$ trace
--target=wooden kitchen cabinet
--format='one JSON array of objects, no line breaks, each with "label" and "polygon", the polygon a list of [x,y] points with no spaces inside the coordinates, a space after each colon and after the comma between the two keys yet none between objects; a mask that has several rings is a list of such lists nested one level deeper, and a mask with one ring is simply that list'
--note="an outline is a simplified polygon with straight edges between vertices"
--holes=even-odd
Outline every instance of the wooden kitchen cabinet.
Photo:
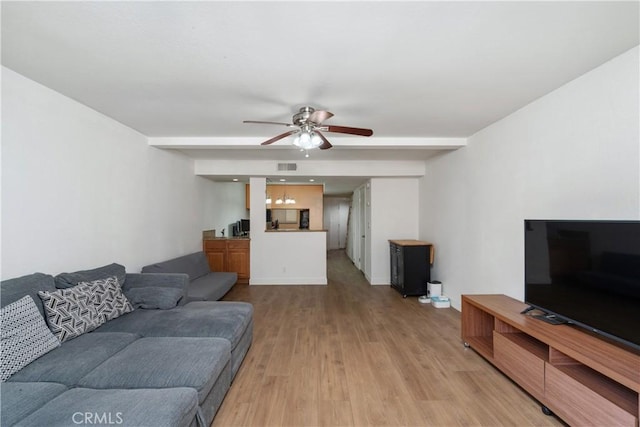
[{"label": "wooden kitchen cabinet", "polygon": [[238,283],[248,283],[250,275],[250,239],[238,239],[236,240],[227,240],[227,271],[237,272],[238,276]]},{"label": "wooden kitchen cabinet", "polygon": [[213,271],[227,271],[225,263],[226,261],[226,239],[217,239],[213,240],[203,240],[203,250],[205,253],[209,263],[210,269]]},{"label": "wooden kitchen cabinet", "polygon": [[235,239],[209,239],[203,240],[203,250],[207,257],[211,271],[236,272],[238,275],[238,284],[248,284],[250,276],[250,240],[237,238]]}]

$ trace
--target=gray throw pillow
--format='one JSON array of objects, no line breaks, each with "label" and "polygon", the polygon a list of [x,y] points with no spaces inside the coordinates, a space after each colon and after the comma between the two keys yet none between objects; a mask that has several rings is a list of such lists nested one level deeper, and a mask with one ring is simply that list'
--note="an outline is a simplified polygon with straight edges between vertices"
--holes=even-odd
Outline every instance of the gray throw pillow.
[{"label": "gray throw pillow", "polygon": [[100,326],[101,322],[96,310],[95,303],[96,298],[94,293],[88,285],[78,285],[68,289],[62,289],[52,292],[38,292],[43,304],[45,310],[47,322],[54,335],[62,342],[66,341],[91,331]]},{"label": "gray throw pillow", "polygon": [[0,310],[0,333],[1,337],[0,350],[0,379],[3,383],[12,375],[36,359],[52,350],[60,345],[60,341],[54,336],[48,328],[32,297],[27,295],[19,300],[9,304]]},{"label": "gray throw pillow", "polygon": [[126,293],[134,307],[146,309],[162,309],[164,310],[176,307],[183,294],[183,290],[181,289],[166,287],[142,287],[138,288],[131,288]]},{"label": "gray throw pillow", "polygon": [[64,289],[72,287],[82,282],[91,282],[95,280],[105,279],[114,276],[118,277],[119,286],[124,286],[126,275],[125,266],[115,263],[104,266],[88,270],[79,271],[70,273],[62,273],[56,276],[55,277],[55,286],[59,289]]},{"label": "gray throw pillow", "polygon": [[81,282],[77,286],[88,286],[90,290],[94,295],[94,304],[100,324],[116,318],[126,313],[133,311],[133,307],[127,298],[123,293],[117,277],[113,276],[105,279],[101,279],[90,282]]}]

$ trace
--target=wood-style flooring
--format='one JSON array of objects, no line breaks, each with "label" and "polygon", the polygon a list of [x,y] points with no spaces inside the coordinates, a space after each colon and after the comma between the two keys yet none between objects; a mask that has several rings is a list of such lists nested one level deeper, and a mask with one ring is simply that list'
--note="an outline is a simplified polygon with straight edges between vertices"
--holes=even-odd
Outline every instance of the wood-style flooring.
[{"label": "wood-style flooring", "polygon": [[438,309],[419,303],[416,297],[404,298],[389,286],[370,286],[342,250],[328,253],[328,286],[236,286],[224,299],[252,302],[255,310],[253,343],[213,423],[212,427],[235,426],[537,426],[563,425],[557,418],[543,415],[537,402],[473,351],[464,347],[460,337],[460,313],[453,309]]}]

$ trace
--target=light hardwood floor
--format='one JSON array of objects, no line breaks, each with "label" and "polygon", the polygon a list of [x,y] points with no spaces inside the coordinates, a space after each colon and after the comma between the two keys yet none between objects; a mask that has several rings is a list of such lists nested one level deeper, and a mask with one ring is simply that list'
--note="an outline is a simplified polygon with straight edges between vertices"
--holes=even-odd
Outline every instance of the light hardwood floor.
[{"label": "light hardwood floor", "polygon": [[563,425],[558,419],[542,414],[539,404],[472,350],[464,348],[460,338],[460,313],[452,309],[438,309],[418,303],[415,297],[404,298],[388,286],[370,286],[342,251],[330,251],[328,262],[328,286],[236,286],[224,299],[252,302],[255,310],[253,343],[212,425],[217,426],[490,426]]}]

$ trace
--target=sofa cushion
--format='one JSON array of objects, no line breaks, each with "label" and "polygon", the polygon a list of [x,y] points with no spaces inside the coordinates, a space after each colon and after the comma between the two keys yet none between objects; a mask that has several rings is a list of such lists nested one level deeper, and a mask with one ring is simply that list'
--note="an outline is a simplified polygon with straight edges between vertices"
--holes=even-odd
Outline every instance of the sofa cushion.
[{"label": "sofa cushion", "polygon": [[[233,349],[236,347],[243,334],[252,322],[253,316],[253,307],[250,303],[230,301],[199,301],[191,302],[175,310],[176,322],[179,322],[180,328],[185,336],[213,336],[228,339],[231,343]],[[197,327],[197,323],[200,323],[201,327]]]},{"label": "sofa cushion", "polygon": [[216,301],[222,298],[234,285],[237,281],[237,273],[233,272],[213,272],[191,281],[188,289],[188,293],[187,297],[188,301]]},{"label": "sofa cushion", "polygon": [[47,322],[51,330],[58,339],[62,342],[75,338],[98,327],[103,322],[98,316],[96,309],[96,296],[90,285],[79,285],[72,288],[60,289],[53,292],[40,291],[38,293],[45,309]]},{"label": "sofa cushion", "polygon": [[193,424],[198,410],[197,394],[194,389],[186,388],[132,390],[99,390],[76,388],[61,394],[17,424],[17,426],[48,426],[103,425],[173,427],[186,427]]},{"label": "sofa cushion", "polygon": [[124,286],[122,286],[123,291],[127,297],[131,300],[131,293],[134,289],[154,287],[178,289],[182,291],[182,297],[179,301],[179,305],[183,305],[186,304],[187,291],[189,284],[189,276],[184,273],[127,273],[127,280]]},{"label": "sofa cushion", "polygon": [[138,334],[143,337],[145,336],[145,329],[156,323],[156,320],[172,310],[151,310],[139,309],[108,322],[102,325],[93,332],[96,333],[105,333],[118,332]]},{"label": "sofa cushion", "polygon": [[88,333],[67,342],[34,361],[12,376],[8,381],[23,382],[36,382],[40,381],[61,383],[70,386],[75,386],[81,378],[109,358],[139,338],[138,335],[126,333]]},{"label": "sofa cushion", "polygon": [[91,282],[95,280],[104,279],[113,276],[117,277],[120,285],[123,286],[126,278],[125,266],[115,263],[88,270],[78,271],[70,273],[62,273],[55,276],[55,286],[60,289],[70,288],[81,282]]},{"label": "sofa cushion", "polygon": [[211,271],[205,254],[201,251],[197,252],[162,262],[148,265],[142,268],[142,273],[184,273],[188,275],[191,281],[203,276]]},{"label": "sofa cushion", "polygon": [[47,327],[31,296],[28,295],[0,309],[0,380],[4,382],[12,375],[39,357],[60,346],[60,342]]},{"label": "sofa cushion", "polygon": [[212,337],[225,338],[231,342],[231,348],[234,349],[248,326],[252,322],[253,308],[251,304],[243,302],[217,301],[203,301],[190,303],[170,310],[163,311],[155,310],[138,310],[102,325],[96,332],[126,332],[137,333],[145,337]]},{"label": "sofa cushion", "polygon": [[[3,397],[0,400],[0,425],[5,426],[10,426],[23,419],[36,410],[41,407],[54,398],[67,390],[65,385],[55,383],[39,382],[7,382],[0,385],[0,395]],[[38,425],[49,425],[46,423]]]},{"label": "sofa cushion", "polygon": [[96,311],[99,318],[99,324],[101,324],[118,317],[126,313],[133,311],[133,307],[127,298],[123,293],[119,283],[117,277],[113,276],[105,279],[99,279],[89,282],[82,282],[77,286],[85,285],[89,286],[90,290],[95,296],[94,302]]},{"label": "sofa cushion", "polygon": [[51,292],[56,290],[53,276],[47,275],[39,273],[29,275],[3,281],[0,283],[1,307],[20,299],[26,295],[30,295],[34,301],[38,309],[44,318],[45,315],[43,305],[38,295],[38,291],[49,291]]},{"label": "sofa cushion", "polygon": [[151,388],[190,387],[198,390],[199,402],[203,402],[230,359],[230,345],[227,340],[216,338],[170,338],[155,337],[151,338],[141,338],[107,360],[80,380],[78,385],[82,387],[102,389],[128,389]]},{"label": "sofa cushion", "polygon": [[164,310],[176,307],[179,301],[183,296],[183,289],[160,287],[146,287],[144,288],[133,288],[128,291],[128,297],[135,308],[152,309],[160,309]]}]

